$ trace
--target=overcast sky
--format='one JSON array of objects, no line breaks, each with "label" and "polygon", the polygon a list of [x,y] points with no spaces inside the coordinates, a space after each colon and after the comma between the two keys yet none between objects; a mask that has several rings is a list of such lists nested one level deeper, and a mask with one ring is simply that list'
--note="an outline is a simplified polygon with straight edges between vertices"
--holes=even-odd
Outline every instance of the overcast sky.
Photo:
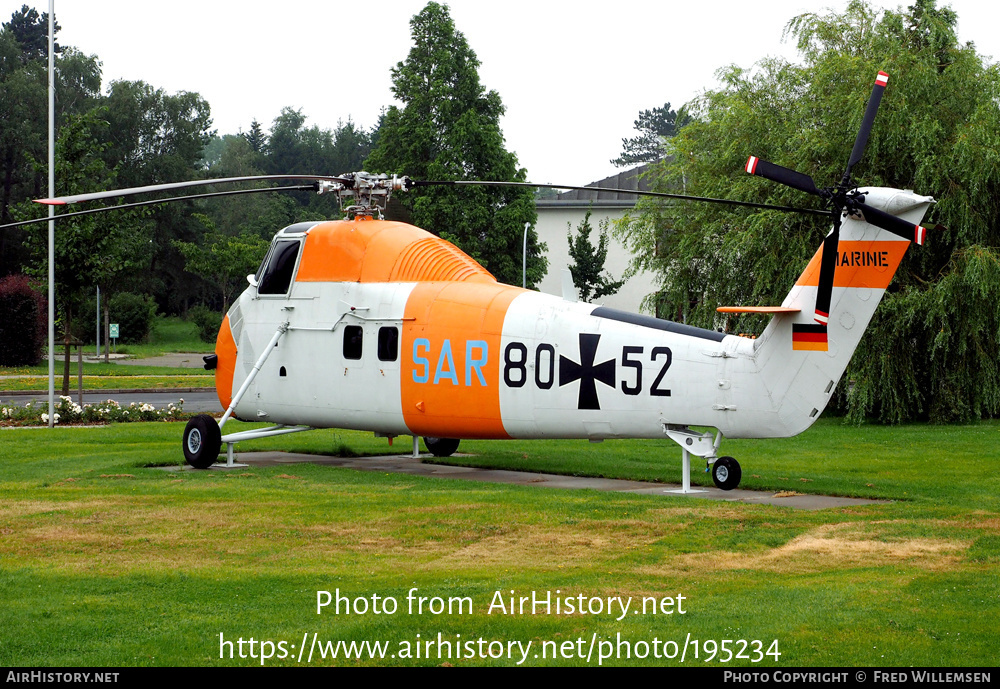
[{"label": "overcast sky", "polygon": [[[608,161],[621,153],[621,138],[631,136],[638,112],[670,101],[675,108],[715,84],[714,71],[731,63],[747,68],[768,54],[796,59],[795,47],[781,40],[787,20],[803,12],[842,11],[847,3],[786,0],[684,2],[635,0],[603,3],[508,0],[492,3],[475,0],[451,0],[451,16],[481,61],[480,76],[485,88],[497,90],[507,109],[502,125],[509,150],[515,151],[531,182],[583,185],[618,172]],[[365,127],[374,126],[381,108],[392,103],[390,68],[406,57],[410,47],[409,19],[424,6],[425,0],[379,0],[375,2],[300,2],[296,0],[173,0],[153,3],[130,0],[55,0],[60,42],[101,58],[105,85],[116,79],[143,80],[168,92],[195,91],[211,104],[215,129],[221,134],[247,130],[254,117],[267,128],[283,106],[301,108],[308,122],[327,129],[348,118]],[[1000,4],[981,0],[954,0],[949,3],[958,13],[960,39],[973,41],[982,55],[1000,55]],[[23,1],[0,0],[0,14],[5,22]],[[879,0],[875,6],[896,8],[900,3]],[[33,6],[46,12],[45,0]]]}]

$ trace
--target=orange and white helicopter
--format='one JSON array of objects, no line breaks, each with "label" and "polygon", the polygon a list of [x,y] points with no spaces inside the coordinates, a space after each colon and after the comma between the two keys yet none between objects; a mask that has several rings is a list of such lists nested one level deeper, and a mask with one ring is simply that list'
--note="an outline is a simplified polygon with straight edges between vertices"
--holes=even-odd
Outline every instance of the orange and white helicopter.
[{"label": "orange and white helicopter", "polygon": [[[736,459],[718,456],[721,438],[775,438],[800,434],[820,416],[911,241],[922,243],[925,231],[919,224],[933,199],[897,189],[855,187],[849,173],[861,157],[888,77],[880,71],[843,179],[837,187],[821,189],[806,175],[750,157],[746,171],[823,198],[834,227],[779,307],[731,307],[719,311],[774,314],[760,338],[752,339],[580,302],[571,294],[552,296],[501,283],[457,247],[415,226],[381,220],[380,207],[393,191],[434,183],[360,173],[335,177],[305,177],[321,190],[353,201],[346,220],[295,224],[278,231],[257,273],[224,318],[208,367],[214,367],[222,418],[200,415],[187,423],[182,446],[188,463],[204,469],[219,460],[221,448],[248,439],[328,427],[368,430],[389,438],[402,435],[423,436],[428,450],[441,457],[455,452],[461,439],[602,438],[670,438],[682,448],[684,492],[690,492],[690,455],[705,458],[717,486],[728,491],[739,484],[742,472]],[[233,178],[80,195],[42,201],[58,204],[243,179]],[[275,423],[274,427],[222,435],[229,418]],[[715,434],[692,427],[715,428]]]}]

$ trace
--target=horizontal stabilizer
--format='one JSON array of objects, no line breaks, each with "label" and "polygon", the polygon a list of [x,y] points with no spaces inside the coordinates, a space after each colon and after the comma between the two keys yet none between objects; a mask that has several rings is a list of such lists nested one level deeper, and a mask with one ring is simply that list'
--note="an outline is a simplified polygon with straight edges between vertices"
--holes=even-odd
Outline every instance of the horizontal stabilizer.
[{"label": "horizontal stabilizer", "polygon": [[719,313],[748,313],[767,314],[790,313],[798,313],[802,309],[796,308],[773,306],[724,306],[716,308]]}]

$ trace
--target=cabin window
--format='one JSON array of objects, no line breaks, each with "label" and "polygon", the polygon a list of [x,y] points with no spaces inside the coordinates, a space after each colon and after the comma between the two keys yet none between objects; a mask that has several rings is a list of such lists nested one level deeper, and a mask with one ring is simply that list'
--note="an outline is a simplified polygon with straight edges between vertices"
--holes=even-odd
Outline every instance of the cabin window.
[{"label": "cabin window", "polygon": [[396,361],[398,357],[398,341],[399,339],[397,327],[380,327],[378,335],[378,359],[381,361]]},{"label": "cabin window", "polygon": [[289,241],[276,241],[272,249],[261,274],[258,278],[258,286],[257,290],[259,295],[282,295],[288,292],[293,275],[301,243],[297,240]]},{"label": "cabin window", "polygon": [[345,359],[354,360],[360,360],[362,356],[363,342],[363,329],[359,326],[346,326],[344,330],[343,351],[343,355]]}]

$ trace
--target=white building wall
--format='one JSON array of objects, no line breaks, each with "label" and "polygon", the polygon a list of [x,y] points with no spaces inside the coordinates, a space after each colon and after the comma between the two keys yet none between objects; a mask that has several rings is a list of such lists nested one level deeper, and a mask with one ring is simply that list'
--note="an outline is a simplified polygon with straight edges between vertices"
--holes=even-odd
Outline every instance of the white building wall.
[{"label": "white building wall", "polygon": [[[628,250],[613,234],[614,221],[623,217],[629,207],[601,207],[596,205],[592,208],[585,202],[568,206],[537,206],[538,220],[536,228],[540,241],[547,243],[548,272],[539,285],[540,292],[562,296],[562,270],[568,268],[571,262],[567,237],[568,227],[575,234],[587,211],[591,210],[590,222],[593,229],[590,236],[591,241],[596,247],[599,240],[599,225],[605,219],[610,219],[608,250],[605,269],[615,279],[620,279],[627,269],[632,257]],[[645,271],[632,277],[613,295],[604,297],[594,302],[601,305],[636,313],[640,312],[640,304],[646,296],[657,291],[653,274]]]}]

